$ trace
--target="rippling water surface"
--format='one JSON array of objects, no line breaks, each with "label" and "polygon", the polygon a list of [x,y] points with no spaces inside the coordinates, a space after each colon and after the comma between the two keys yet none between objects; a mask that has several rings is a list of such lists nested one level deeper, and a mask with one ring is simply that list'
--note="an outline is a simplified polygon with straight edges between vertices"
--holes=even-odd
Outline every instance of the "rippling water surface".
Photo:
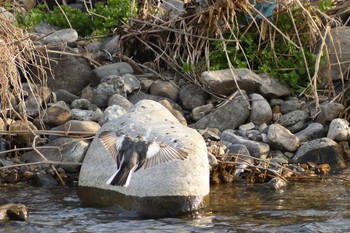
[{"label": "rippling water surface", "polygon": [[0,232],[14,233],[49,232],[162,232],[350,232],[350,201],[349,184],[332,180],[317,183],[310,182],[304,183],[290,183],[284,191],[274,191],[266,189],[261,185],[232,184],[211,186],[210,207],[194,215],[175,218],[144,219],[132,212],[126,211],[116,206],[105,208],[83,206],[77,195],[77,189],[69,187],[60,187],[48,189],[20,185],[0,187],[0,203],[22,203],[27,205],[29,209],[29,222],[0,222]]}]

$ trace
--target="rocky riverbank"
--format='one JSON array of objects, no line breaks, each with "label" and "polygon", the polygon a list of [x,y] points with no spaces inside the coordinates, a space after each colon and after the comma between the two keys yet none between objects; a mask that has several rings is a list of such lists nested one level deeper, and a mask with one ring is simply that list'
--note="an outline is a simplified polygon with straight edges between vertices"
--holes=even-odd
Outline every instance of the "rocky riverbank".
[{"label": "rocky riverbank", "polygon": [[[46,38],[36,41],[38,47],[43,46],[49,47],[50,69],[46,87],[39,84],[35,87],[39,95],[35,95],[28,83],[21,84],[26,94],[23,107],[16,107],[16,111],[27,116],[29,120],[14,120],[6,116],[1,117],[0,126],[2,132],[0,158],[0,183],[30,182],[34,185],[51,187],[60,184],[77,184],[79,172],[94,136],[99,132],[104,125],[118,122],[132,114],[133,109],[146,108],[145,118],[155,120],[162,110],[153,101],[160,103],[183,127],[195,129],[202,136],[197,141],[199,154],[192,162],[199,158],[201,162],[208,160],[208,164],[189,163],[195,171],[197,165],[203,168],[210,167],[210,182],[221,183],[244,179],[249,182],[271,182],[271,187],[277,189],[286,185],[285,180],[301,177],[319,177],[346,167],[350,159],[349,143],[350,133],[349,122],[343,117],[347,110],[345,106],[325,96],[294,96],[291,90],[264,74],[259,75],[248,69],[238,69],[211,71],[204,72],[200,75],[201,85],[180,78],[170,72],[165,72],[159,76],[149,71],[149,67],[141,66],[130,60],[120,61],[117,55],[118,35],[102,42],[93,42],[79,41],[76,32],[70,29],[56,31],[47,25],[41,23],[31,35],[32,38]],[[194,136],[185,143],[184,131],[168,133],[174,138],[181,138],[181,146],[185,146],[191,154],[191,144]],[[98,177],[79,177],[92,187],[99,182]],[[130,129],[138,128],[147,129],[146,121],[139,122],[135,118]],[[168,125],[164,128],[150,127],[154,135],[168,135],[164,130]],[[206,143],[208,153],[203,160],[200,146],[203,139]],[[193,185],[183,190],[192,190],[196,181],[192,176],[183,185]],[[202,176],[209,182],[209,172],[200,172]],[[97,152],[103,145],[93,142]],[[184,171],[175,163],[178,170],[180,175],[184,175]],[[142,100],[153,100],[142,102],[144,107],[135,107]],[[349,34],[349,29],[345,27],[340,29]],[[118,126],[128,133],[121,122]],[[14,100],[12,106],[22,106]],[[204,197],[208,191],[203,191],[199,196]],[[139,192],[140,188],[135,188],[134,192]],[[172,190],[175,197],[178,192]],[[167,116],[162,121],[168,121]]]},{"label": "rocky riverbank", "polygon": [[[113,38],[103,43],[90,43],[83,47],[71,37],[76,34],[70,29],[51,33],[51,38],[40,42],[50,46],[54,44],[57,52],[52,54],[51,58],[56,60],[51,65],[53,76],[47,81],[48,87],[38,87],[42,93],[40,97],[29,94],[26,98],[24,111],[33,121],[28,123],[17,121],[9,123],[9,119],[2,119],[2,129],[13,133],[12,139],[17,147],[31,147],[35,140],[36,149],[23,154],[7,151],[9,143],[3,137],[1,160],[3,167],[1,171],[1,182],[14,183],[25,180],[35,180],[39,173],[51,174],[56,178],[61,177],[61,181],[79,171],[79,163],[82,163],[91,139],[86,137],[94,135],[102,125],[123,115],[135,104],[144,99],[157,101],[167,108],[182,124],[198,130],[206,140],[209,148],[213,142],[222,140],[222,144],[216,155],[219,159],[209,155],[212,169],[218,164],[231,160],[226,158],[222,161],[222,155],[237,155],[241,154],[250,158],[247,167],[256,163],[255,159],[267,159],[287,167],[294,163],[296,170],[299,166],[310,168],[310,163],[317,165],[329,164],[331,171],[344,167],[348,159],[348,140],[350,136],[349,123],[342,117],[346,108],[341,104],[331,101],[326,98],[315,99],[303,97],[294,97],[289,89],[266,75],[259,75],[247,69],[224,70],[205,72],[201,75],[205,87],[184,81],[168,74],[160,78],[145,72],[141,74],[126,62],[105,61],[106,65],[95,68],[78,52],[84,48],[96,59],[101,59],[113,51]],[[58,171],[48,165],[36,165],[13,167],[17,164],[45,162],[44,156],[50,161],[73,162],[78,164],[60,165]],[[16,131],[30,130],[38,132],[45,129],[39,138]],[[213,182],[231,181],[220,174],[221,179],[212,179]],[[55,179],[40,175],[48,181],[55,183]],[[43,25],[37,30],[48,30],[47,26]],[[39,106],[48,106],[41,112]],[[62,47],[67,41],[71,46]],[[230,175],[236,174],[231,168]],[[220,99],[225,94],[228,98]],[[28,85],[23,83],[24,89]]]}]

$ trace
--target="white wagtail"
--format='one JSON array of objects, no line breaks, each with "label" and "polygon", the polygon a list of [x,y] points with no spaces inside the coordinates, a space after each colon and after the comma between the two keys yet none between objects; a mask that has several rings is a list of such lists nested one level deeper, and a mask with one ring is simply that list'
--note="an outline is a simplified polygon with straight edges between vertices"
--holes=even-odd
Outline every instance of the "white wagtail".
[{"label": "white wagtail", "polygon": [[127,187],[129,184],[131,176],[134,172],[141,168],[147,169],[172,160],[182,160],[187,159],[188,153],[182,150],[161,142],[155,141],[149,142],[142,136],[133,137],[114,131],[104,131],[99,136],[99,138],[111,157],[117,162],[117,171],[111,176],[107,182],[108,185],[122,186]]}]

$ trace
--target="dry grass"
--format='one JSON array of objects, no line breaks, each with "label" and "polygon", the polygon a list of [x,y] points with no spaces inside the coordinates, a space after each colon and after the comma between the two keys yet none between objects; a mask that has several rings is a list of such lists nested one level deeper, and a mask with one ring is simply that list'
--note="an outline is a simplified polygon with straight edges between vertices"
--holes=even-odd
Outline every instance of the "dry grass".
[{"label": "dry grass", "polygon": [[[27,117],[25,111],[25,98],[30,94],[39,98],[40,98],[41,88],[46,86],[46,71],[43,64],[47,59],[47,54],[42,49],[38,50],[25,32],[14,25],[1,15],[0,16],[0,50],[1,54],[0,59],[0,76],[1,88],[0,92],[1,104],[1,117],[4,119],[13,118],[27,120]],[[29,89],[29,93],[23,89],[22,85],[25,81],[28,85]],[[39,74],[32,73],[30,67],[35,67]],[[41,102],[38,98],[38,106],[41,106]]]},{"label": "dry grass", "polygon": [[[332,84],[320,89],[318,73],[322,56],[327,56],[325,40],[330,36],[330,28],[341,24],[338,15],[340,9],[345,9],[349,5],[349,1],[334,1],[334,10],[327,12],[322,12],[317,7],[320,1],[303,1],[299,0],[279,1],[274,16],[274,23],[258,11],[254,7],[248,0],[232,1],[209,1],[208,8],[201,8],[190,2],[185,6],[186,13],[180,17],[174,18],[162,13],[160,8],[152,4],[150,0],[145,0],[140,8],[138,19],[131,19],[129,25],[124,26],[120,42],[122,56],[120,60],[125,60],[125,55],[131,58],[136,54],[153,59],[152,70],[161,73],[163,69],[170,69],[176,72],[178,76],[205,88],[205,86],[200,77],[200,73],[209,69],[210,65],[209,56],[213,51],[212,41],[220,42],[226,54],[229,67],[233,68],[226,47],[229,43],[233,43],[245,54],[245,49],[241,44],[242,38],[248,30],[254,28],[260,33],[259,46],[267,43],[271,43],[272,52],[277,60],[277,55],[273,49],[278,37],[303,52],[303,58],[306,65],[307,79],[309,84],[302,93],[316,100],[316,107],[318,107],[319,95],[326,96],[329,100],[343,102],[345,98],[339,98],[335,92]],[[293,22],[293,27],[288,33],[282,32],[275,23],[283,15],[289,15]],[[239,18],[241,14],[250,15],[253,20],[249,25],[239,25]],[[317,57],[315,64],[308,64],[304,51],[312,51]],[[194,69],[184,72],[183,64],[187,64]],[[299,13],[297,19],[293,18],[293,12],[296,8]],[[305,35],[307,31],[307,43],[301,41],[301,37]],[[315,71],[308,70],[311,66],[315,67]],[[143,63],[142,59],[136,62]],[[227,34],[231,35],[228,40]],[[246,57],[248,64],[250,60]],[[122,31],[118,27],[118,32]]]}]

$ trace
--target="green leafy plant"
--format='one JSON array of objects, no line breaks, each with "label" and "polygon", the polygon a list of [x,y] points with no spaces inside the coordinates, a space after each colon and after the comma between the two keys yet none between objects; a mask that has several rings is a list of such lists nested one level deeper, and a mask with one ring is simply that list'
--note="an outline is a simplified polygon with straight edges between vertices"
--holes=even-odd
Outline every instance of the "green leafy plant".
[{"label": "green leafy plant", "polygon": [[318,9],[322,11],[324,11],[331,10],[332,8],[332,0],[322,0],[324,1],[320,1],[318,5]]},{"label": "green leafy plant", "polygon": [[[132,9],[131,1],[127,0],[108,0],[107,3],[97,2],[91,10],[90,8],[87,13],[79,9],[70,7],[67,5],[62,5],[61,8],[55,7],[51,13],[47,11],[44,5],[40,5],[32,10],[26,15],[22,14],[17,16],[17,20],[19,25],[24,28],[30,29],[34,27],[42,21],[46,22],[50,24],[64,28],[68,28],[71,25],[81,36],[102,35],[112,32],[114,28],[127,21],[130,16],[136,13],[136,9]],[[64,11],[64,15],[61,10],[61,9]]]},{"label": "green leafy plant", "polygon": [[[274,24],[284,35],[288,35],[289,41],[279,33],[271,33],[263,40],[256,27],[251,27],[243,33],[239,29],[234,30],[235,36],[239,40],[239,45],[234,42],[227,43],[224,47],[221,42],[212,42],[212,48],[214,48],[209,57],[212,70],[224,69],[229,67],[226,55],[226,51],[229,56],[231,64],[236,68],[249,68],[255,71],[269,74],[269,75],[278,79],[283,83],[296,90],[307,86],[309,82],[306,67],[308,67],[311,75],[313,74],[316,60],[316,56],[309,45],[309,29],[305,23],[300,11],[296,10],[292,13],[294,20],[294,24],[289,14],[282,14],[276,17]],[[295,46],[299,44],[295,29],[296,26],[302,45],[300,49]],[[225,38],[232,40],[232,34],[227,34]]]}]

